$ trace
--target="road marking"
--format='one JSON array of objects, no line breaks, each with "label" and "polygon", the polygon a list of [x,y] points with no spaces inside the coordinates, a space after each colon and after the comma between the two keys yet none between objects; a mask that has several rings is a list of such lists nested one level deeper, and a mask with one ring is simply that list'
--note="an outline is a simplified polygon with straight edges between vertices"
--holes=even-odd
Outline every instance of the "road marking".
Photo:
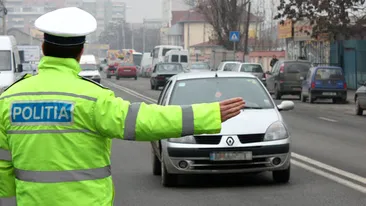
[{"label": "road marking", "polygon": [[318,119],[319,119],[331,122],[339,122],[337,120],[331,119],[324,117],[318,117]]},{"label": "road marking", "polygon": [[291,163],[294,165],[319,175],[334,181],[338,183],[353,189],[365,194],[366,194],[366,187],[359,185],[345,179],[339,177],[327,172],[321,170],[311,166],[305,164],[297,161],[293,159],[291,159]]},{"label": "road marking", "polygon": [[[334,181],[338,183],[356,190],[366,194],[366,187],[357,184],[343,178],[348,178],[350,179],[366,185],[366,178],[359,176],[354,174],[331,166],[312,159],[296,153],[291,152],[291,163],[299,167],[319,175]],[[107,84],[131,95],[146,101],[150,103],[155,103],[158,101],[130,89],[116,84],[111,82],[107,82]],[[310,165],[314,165],[327,171],[324,171]],[[303,161],[304,163],[297,161],[296,159]],[[324,118],[328,120],[337,121],[331,119]],[[338,175],[342,177],[331,174],[333,173]]]},{"label": "road marking", "polygon": [[346,177],[353,180],[366,185],[366,178],[353,174],[348,172],[331,166],[318,161],[296,153],[292,153],[291,156],[295,158],[303,161],[307,163],[318,167],[333,173],[335,173],[341,176]]}]

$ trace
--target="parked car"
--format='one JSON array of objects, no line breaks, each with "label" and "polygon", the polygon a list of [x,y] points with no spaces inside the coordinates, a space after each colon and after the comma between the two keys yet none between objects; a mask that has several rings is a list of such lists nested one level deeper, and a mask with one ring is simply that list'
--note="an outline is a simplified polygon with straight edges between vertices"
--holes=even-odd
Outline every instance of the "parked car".
[{"label": "parked car", "polygon": [[116,74],[116,79],[119,80],[121,78],[135,78],[133,79],[137,80],[137,66],[131,63],[119,63],[118,66]]},{"label": "parked car", "polygon": [[275,182],[286,183],[290,180],[290,134],[280,112],[293,109],[295,104],[291,101],[283,101],[280,105],[276,105],[268,92],[258,79],[251,74],[240,72],[201,72],[197,73],[188,73],[176,75],[169,80],[160,95],[158,105],[189,105],[197,103],[216,102],[235,97],[243,97],[246,102],[246,108],[237,116],[222,124],[221,134],[187,136],[151,142],[153,154],[152,163],[153,175],[161,175],[163,186],[173,186],[177,183],[178,175],[197,174],[250,173],[271,171]]},{"label": "parked car", "polygon": [[363,115],[363,111],[366,110],[366,81],[360,81],[357,83],[361,86],[356,90],[354,98],[355,102],[355,114],[360,116]]},{"label": "parked car", "polygon": [[331,66],[320,66],[318,67],[313,67],[309,70],[307,75],[306,75],[302,85],[301,97],[301,101],[304,102],[308,99],[311,104],[318,99],[332,99],[333,103],[345,103],[347,100],[347,86],[342,69],[343,68]]},{"label": "parked car", "polygon": [[267,88],[272,95],[273,93],[276,99],[280,99],[284,95],[296,95],[301,96],[302,86],[302,82],[304,78],[308,72],[312,64],[308,61],[298,60],[280,60],[273,66],[272,71],[266,72],[267,74],[266,84]]},{"label": "parked car", "polygon": [[238,72],[245,72],[250,73],[257,77],[260,81],[261,80],[264,85],[266,85],[266,76],[265,72],[264,72],[261,64],[257,63],[241,63],[237,65],[233,68],[233,71]]},{"label": "parked car", "polygon": [[233,71],[234,67],[240,64],[242,62],[236,61],[222,61],[219,65],[217,71]]},{"label": "parked car", "polygon": [[201,72],[210,71],[210,67],[208,63],[206,62],[191,62],[188,69],[190,73],[191,72]]},{"label": "parked car", "polygon": [[184,71],[183,66],[179,63],[160,63],[156,64],[152,72],[150,80],[151,89],[156,90],[161,86],[164,86],[166,82],[167,82],[169,78],[179,73],[185,72]]}]

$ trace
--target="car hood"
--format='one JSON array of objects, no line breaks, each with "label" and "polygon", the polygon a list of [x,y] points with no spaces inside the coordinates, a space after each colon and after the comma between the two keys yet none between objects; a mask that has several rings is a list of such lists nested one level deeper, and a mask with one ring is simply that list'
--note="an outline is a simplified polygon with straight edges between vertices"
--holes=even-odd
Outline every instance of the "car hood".
[{"label": "car hood", "polygon": [[269,126],[273,123],[277,121],[282,120],[281,116],[277,110],[273,109],[263,109],[259,110],[249,109],[244,109],[240,114],[233,118],[228,120],[222,124],[222,129],[220,134],[223,135],[246,134],[264,134]]},{"label": "car hood", "polygon": [[100,75],[99,71],[97,70],[84,70],[86,71],[82,71],[78,74],[81,76],[93,76]]}]

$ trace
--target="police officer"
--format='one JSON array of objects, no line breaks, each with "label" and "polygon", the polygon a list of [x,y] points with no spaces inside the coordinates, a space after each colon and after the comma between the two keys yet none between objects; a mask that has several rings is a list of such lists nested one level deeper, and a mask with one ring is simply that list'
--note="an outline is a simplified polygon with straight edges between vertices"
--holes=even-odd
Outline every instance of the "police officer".
[{"label": "police officer", "polygon": [[219,103],[199,104],[184,106],[170,106],[148,105],[144,103],[131,103],[120,98],[116,98],[111,90],[99,84],[78,75],[80,71],[79,61],[82,53],[86,35],[96,30],[97,24],[95,18],[88,13],[77,8],[63,8],[43,15],[36,20],[35,25],[40,31],[44,32],[44,42],[42,47],[44,56],[39,64],[39,74],[31,77],[25,76],[6,90],[0,97],[0,139],[6,140],[1,148],[10,151],[14,168],[16,188],[16,197],[18,206],[113,206],[114,190],[111,175],[110,157],[112,138],[134,141],[150,141],[187,135],[220,133],[222,122],[240,113],[244,106],[244,102],[240,97]]}]

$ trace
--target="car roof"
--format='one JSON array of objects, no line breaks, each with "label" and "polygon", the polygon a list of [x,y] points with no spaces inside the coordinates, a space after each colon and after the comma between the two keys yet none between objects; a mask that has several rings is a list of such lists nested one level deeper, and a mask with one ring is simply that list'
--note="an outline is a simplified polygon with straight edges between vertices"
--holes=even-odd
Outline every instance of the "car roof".
[{"label": "car roof", "polygon": [[182,65],[180,63],[170,62],[162,62],[160,63],[156,64],[158,65]]},{"label": "car roof", "polygon": [[260,63],[252,63],[246,62],[244,63],[240,63],[241,65],[245,64],[243,65],[247,64],[258,65],[262,66],[261,65]]},{"label": "car roof", "polygon": [[332,69],[343,69],[341,67],[337,66],[316,66],[313,68],[317,69],[319,68]]},{"label": "car roof", "polygon": [[180,80],[197,79],[206,78],[223,78],[238,77],[257,78],[252,74],[244,72],[240,72],[222,71],[218,71],[214,72],[210,71],[211,72],[206,72],[190,73],[192,72],[186,73],[181,73],[176,75],[171,78],[179,81]]}]

